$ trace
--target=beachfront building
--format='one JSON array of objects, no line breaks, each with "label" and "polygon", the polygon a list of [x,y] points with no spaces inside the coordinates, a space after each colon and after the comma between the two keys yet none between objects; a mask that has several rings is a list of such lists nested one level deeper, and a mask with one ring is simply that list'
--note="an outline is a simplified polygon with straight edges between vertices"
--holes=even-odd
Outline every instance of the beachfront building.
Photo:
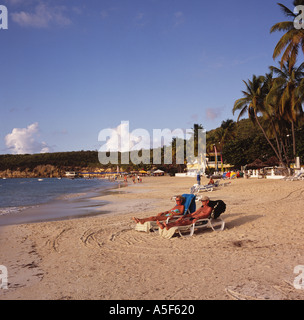
[{"label": "beachfront building", "polygon": [[222,155],[219,155],[215,153],[208,153],[208,154],[206,157],[207,168],[211,168],[216,170],[214,171],[221,171],[223,172],[231,170],[231,167],[232,169],[233,165],[223,163]]},{"label": "beachfront building", "polygon": [[216,171],[221,171],[223,172],[227,170],[230,170],[233,166],[229,164],[224,164],[222,161],[222,156],[215,153],[207,153],[209,154],[205,154],[205,164],[203,160],[199,162],[197,158],[194,162],[188,162],[187,165],[187,175],[190,176],[196,176],[198,173],[203,174],[205,173],[206,169],[213,169]]},{"label": "beachfront building", "polygon": [[205,173],[205,167],[196,160],[195,161],[187,163],[187,176],[196,176],[198,173],[203,174]]}]

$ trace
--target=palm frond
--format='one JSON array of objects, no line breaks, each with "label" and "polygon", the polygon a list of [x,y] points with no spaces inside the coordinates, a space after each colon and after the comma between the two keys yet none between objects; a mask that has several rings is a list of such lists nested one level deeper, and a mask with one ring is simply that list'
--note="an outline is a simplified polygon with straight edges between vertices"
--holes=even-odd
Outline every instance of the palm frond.
[{"label": "palm frond", "polygon": [[278,31],[289,31],[293,29],[294,29],[294,26],[293,22],[287,21],[283,21],[285,22],[280,22],[271,27],[270,32],[271,33]]},{"label": "palm frond", "polygon": [[241,118],[246,112],[248,108],[247,107],[246,105],[240,112],[237,120],[238,122]]},{"label": "palm frond", "polygon": [[277,44],[274,50],[273,57],[273,59],[277,58],[287,46],[291,43],[292,43],[293,38],[295,29],[289,31],[283,35]]},{"label": "palm frond", "polygon": [[272,66],[270,66],[269,69],[279,77],[285,78],[283,77],[285,77],[285,73],[280,69],[276,67]]},{"label": "palm frond", "polygon": [[[286,58],[289,60],[287,60],[289,64],[289,72],[291,73],[296,63],[297,58],[298,54],[298,47],[293,44],[290,45],[292,45],[292,49],[290,53],[289,58]],[[282,60],[284,63],[285,59],[284,61],[282,57]]]},{"label": "palm frond", "polygon": [[277,4],[279,5],[281,10],[284,14],[285,16],[289,17],[293,17],[293,18],[297,16],[288,8],[284,5],[280,3]]}]

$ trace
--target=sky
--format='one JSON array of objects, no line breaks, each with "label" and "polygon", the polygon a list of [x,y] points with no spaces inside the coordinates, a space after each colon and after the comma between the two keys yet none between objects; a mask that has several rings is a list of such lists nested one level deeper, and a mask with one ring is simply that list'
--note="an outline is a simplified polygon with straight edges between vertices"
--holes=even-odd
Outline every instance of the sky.
[{"label": "sky", "polygon": [[[286,20],[275,0],[257,0],[253,1],[229,0],[207,1],[201,0],[0,0],[0,4],[8,8],[8,30],[0,28],[0,154],[13,154],[97,150],[106,143],[98,140],[100,132],[109,128],[113,129],[121,127],[121,122],[129,122],[129,131],[144,129],[153,137],[153,129],[191,129],[195,123],[202,124],[207,131],[217,128],[225,120],[238,118],[232,112],[234,102],[242,97],[243,81],[252,78],[252,74],[265,75],[270,65],[279,66],[272,58],[273,51],[282,33],[269,34],[271,26],[278,22]],[[292,9],[292,0],[286,1],[279,1]]]}]

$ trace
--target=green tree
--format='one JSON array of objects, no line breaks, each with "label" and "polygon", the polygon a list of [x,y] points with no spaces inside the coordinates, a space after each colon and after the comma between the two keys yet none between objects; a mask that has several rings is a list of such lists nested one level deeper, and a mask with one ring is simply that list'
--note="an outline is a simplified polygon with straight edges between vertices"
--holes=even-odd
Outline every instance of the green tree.
[{"label": "green tree", "polygon": [[245,85],[247,90],[242,92],[244,97],[236,101],[233,108],[233,115],[236,111],[240,111],[239,115],[238,120],[247,112],[250,119],[258,125],[264,136],[273,150],[275,154],[279,160],[282,166],[285,166],[280,148],[274,146],[262,125],[258,116],[259,112],[262,114],[266,112],[265,104],[265,100],[268,93],[268,85],[267,78],[263,76],[259,76],[253,75],[252,80],[248,80],[248,83],[243,81]]},{"label": "green tree", "polygon": [[[276,24],[271,28],[270,32],[283,31],[285,32],[279,41],[274,50],[273,59],[275,59],[282,54],[281,60],[281,68],[283,68],[284,64],[289,61],[289,67],[292,68],[296,63],[299,51],[300,49],[304,54],[304,30],[299,28],[299,30],[294,27],[294,21],[297,15],[291,10],[284,5],[280,3],[278,3],[285,16],[291,18],[291,21],[286,21],[280,22]],[[300,5],[304,5],[304,0],[294,0],[293,3],[294,7]],[[283,50],[284,52],[282,55]]]},{"label": "green tree", "polygon": [[289,61],[285,63],[281,69],[272,66],[270,67],[271,71],[278,76],[275,80],[274,89],[270,91],[272,92],[278,97],[280,97],[279,101],[279,115],[285,120],[291,124],[292,141],[293,149],[293,160],[295,160],[296,154],[295,124],[297,126],[303,117],[302,101],[303,99],[303,91],[299,90],[302,81],[304,76],[304,62],[299,67],[291,66],[290,65]]}]

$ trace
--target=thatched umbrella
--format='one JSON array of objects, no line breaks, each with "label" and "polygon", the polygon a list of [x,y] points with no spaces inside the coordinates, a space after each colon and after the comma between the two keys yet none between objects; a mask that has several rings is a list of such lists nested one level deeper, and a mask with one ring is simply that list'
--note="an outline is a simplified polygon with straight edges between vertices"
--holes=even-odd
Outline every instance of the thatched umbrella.
[{"label": "thatched umbrella", "polygon": [[279,162],[277,158],[274,156],[272,157],[271,157],[266,161],[265,162],[266,165],[270,167],[279,166]]},{"label": "thatched umbrella", "polygon": [[260,169],[268,166],[268,165],[264,163],[264,162],[259,159],[256,159],[255,161],[251,163],[246,166],[246,169]]}]

